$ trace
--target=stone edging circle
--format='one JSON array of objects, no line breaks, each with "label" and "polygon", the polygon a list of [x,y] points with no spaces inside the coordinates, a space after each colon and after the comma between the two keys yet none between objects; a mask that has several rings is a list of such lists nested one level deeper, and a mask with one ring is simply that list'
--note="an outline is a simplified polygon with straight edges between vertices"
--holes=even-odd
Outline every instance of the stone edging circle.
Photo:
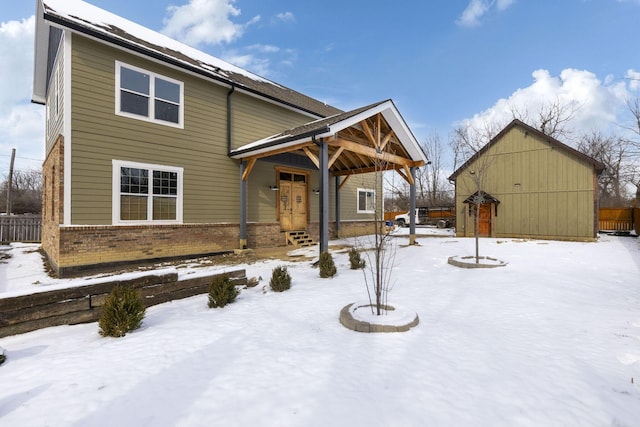
[{"label": "stone edging circle", "polygon": [[[475,263],[475,256],[468,256],[460,258],[460,257],[453,256],[448,258],[448,264],[452,265],[457,267],[470,269],[479,268],[490,268],[503,267],[507,265],[506,262],[498,260],[494,258],[481,256],[480,259],[492,260],[497,263],[491,264]],[[463,261],[467,259],[471,260],[469,262]]]},{"label": "stone edging circle", "polygon": [[374,324],[367,322],[354,319],[350,311],[351,306],[355,303],[351,303],[342,308],[340,312],[340,323],[347,328],[359,332],[371,333],[384,332],[405,332],[418,325],[419,321],[418,315],[416,314],[415,319],[409,323],[404,325],[388,325]]}]

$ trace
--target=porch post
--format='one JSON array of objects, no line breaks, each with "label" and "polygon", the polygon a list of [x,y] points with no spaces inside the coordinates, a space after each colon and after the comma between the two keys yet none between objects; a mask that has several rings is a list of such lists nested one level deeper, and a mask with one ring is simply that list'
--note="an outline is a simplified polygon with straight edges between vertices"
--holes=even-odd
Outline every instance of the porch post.
[{"label": "porch post", "polygon": [[410,227],[409,244],[414,245],[416,240],[415,231],[415,222],[416,200],[416,190],[415,186],[416,172],[416,167],[411,167],[410,170],[412,181],[410,185],[410,205],[409,209]]},{"label": "porch post", "polygon": [[328,173],[328,148],[322,137],[319,142],[319,162],[320,184],[319,223],[320,254],[328,250]]},{"label": "porch post", "polygon": [[240,230],[239,241],[239,249],[247,249],[247,181],[243,179],[243,177],[247,164],[243,161],[241,161],[240,166],[240,222],[239,226]]},{"label": "porch post", "polygon": [[340,236],[340,194],[339,190],[340,184],[340,177],[336,175],[335,180],[335,226],[336,234],[339,238]]}]

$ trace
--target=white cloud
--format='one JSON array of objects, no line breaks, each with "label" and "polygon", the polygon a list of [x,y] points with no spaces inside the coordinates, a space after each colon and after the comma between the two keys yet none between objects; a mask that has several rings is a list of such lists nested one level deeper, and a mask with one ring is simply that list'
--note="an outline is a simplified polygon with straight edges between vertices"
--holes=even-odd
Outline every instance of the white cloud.
[{"label": "white cloud", "polygon": [[214,45],[231,42],[242,36],[246,28],[260,20],[260,15],[256,16],[244,24],[234,23],[231,19],[241,16],[241,10],[233,6],[236,0],[190,0],[187,4],[180,6],[170,6],[167,10],[170,16],[164,20],[163,33],[192,46],[197,46],[201,44],[207,44]]},{"label": "white cloud", "polygon": [[[523,113],[527,112],[533,118],[542,108],[558,100],[562,105],[573,105],[575,109],[574,116],[569,125],[571,133],[576,137],[582,133],[597,128],[604,131],[612,129],[617,129],[615,124],[622,122],[621,117],[625,112],[624,102],[628,95],[631,84],[628,85],[623,81],[607,77],[605,83],[601,82],[594,73],[584,70],[578,70],[569,68],[562,71],[559,76],[552,76],[547,70],[541,69],[532,72],[533,83],[527,87],[516,90],[507,98],[500,99],[490,108],[467,119],[463,120],[462,124],[482,128],[486,123],[497,124],[503,126],[513,119],[513,110]],[[627,76],[636,74],[630,70]]]},{"label": "white cloud", "polygon": [[295,15],[291,12],[282,12],[284,13],[280,13],[276,14],[275,18],[280,21],[287,22],[294,22],[295,20]]},{"label": "white cloud", "polygon": [[456,22],[457,24],[462,26],[471,27],[480,25],[482,17],[494,7],[499,11],[503,11],[510,7],[516,0],[471,0]]},{"label": "white cloud", "polygon": [[636,90],[640,89],[640,72],[630,69],[625,73],[625,78],[629,80],[629,85],[632,90]]},{"label": "white cloud", "polygon": [[44,106],[30,104],[32,87],[33,65],[33,44],[35,20],[33,16],[21,21],[0,22],[0,77],[0,150],[0,177],[8,171],[11,149],[16,148],[17,154],[15,169],[25,169],[29,167],[39,167],[43,159],[44,143]]},{"label": "white cloud", "polygon": [[497,0],[497,9],[500,11],[506,10],[509,7],[514,3],[515,3],[515,0]]}]

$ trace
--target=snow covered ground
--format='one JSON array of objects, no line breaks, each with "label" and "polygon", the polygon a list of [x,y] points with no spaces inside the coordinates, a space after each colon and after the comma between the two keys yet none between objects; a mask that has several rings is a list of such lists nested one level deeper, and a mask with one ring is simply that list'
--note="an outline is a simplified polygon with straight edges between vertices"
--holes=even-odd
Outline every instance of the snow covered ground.
[{"label": "snow covered ground", "polygon": [[[57,327],[0,339],[8,359],[0,368],[0,426],[529,426],[640,426],[640,238],[602,236],[597,243],[481,239],[481,254],[508,262],[506,267],[476,270],[456,268],[446,263],[449,256],[473,254],[474,239],[419,237],[419,246],[406,246],[407,238],[399,237],[394,270],[395,285],[388,300],[418,312],[420,324],[406,333],[364,334],[345,329],[338,321],[339,310],[346,304],[367,299],[362,272],[349,270],[347,252],[334,253],[339,275],[332,279],[320,279],[308,261],[287,264],[293,279],[291,290],[274,294],[267,287],[272,269],[282,261],[270,260],[244,266],[248,276],[263,277],[258,286],[243,290],[235,303],[222,309],[208,309],[206,294],[149,308],[142,328],[119,339],[99,337],[97,324]],[[66,285],[68,281],[49,279],[43,272],[38,253],[27,253],[33,246],[16,244],[9,251],[14,256],[0,267],[0,291],[9,296],[27,289]]]}]

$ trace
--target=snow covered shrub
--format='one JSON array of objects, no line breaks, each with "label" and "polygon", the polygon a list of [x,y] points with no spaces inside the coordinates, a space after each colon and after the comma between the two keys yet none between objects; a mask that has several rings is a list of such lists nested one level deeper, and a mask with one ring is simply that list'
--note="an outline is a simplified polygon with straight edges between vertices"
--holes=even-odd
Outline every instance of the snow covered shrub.
[{"label": "snow covered shrub", "polygon": [[4,348],[0,347],[0,365],[2,365],[6,359]]},{"label": "snow covered shrub", "polygon": [[332,255],[328,251],[324,251],[326,252],[321,253],[319,260],[320,277],[323,278],[333,277],[337,271]]},{"label": "snow covered shrub", "polygon": [[270,284],[271,289],[276,292],[282,292],[290,289],[291,277],[288,271],[286,266],[278,266],[273,269]]},{"label": "snow covered shrub", "polygon": [[104,303],[99,321],[100,332],[101,336],[121,337],[125,336],[127,332],[134,330],[140,327],[146,311],[141,295],[138,291],[130,287],[116,285]]},{"label": "snow covered shrub", "polygon": [[234,284],[230,279],[228,275],[224,275],[215,277],[209,287],[208,302],[209,308],[215,308],[219,307],[221,308],[229,304],[234,302],[238,294]]},{"label": "snow covered shrub", "polygon": [[349,255],[350,267],[353,270],[362,269],[366,266],[366,261],[362,259],[360,253],[357,249],[353,248],[351,248],[348,254]]},{"label": "snow covered shrub", "polygon": [[247,281],[246,287],[248,288],[250,287],[254,287],[258,285],[261,280],[262,282],[262,278],[261,276],[255,277],[256,276],[249,278]]}]

